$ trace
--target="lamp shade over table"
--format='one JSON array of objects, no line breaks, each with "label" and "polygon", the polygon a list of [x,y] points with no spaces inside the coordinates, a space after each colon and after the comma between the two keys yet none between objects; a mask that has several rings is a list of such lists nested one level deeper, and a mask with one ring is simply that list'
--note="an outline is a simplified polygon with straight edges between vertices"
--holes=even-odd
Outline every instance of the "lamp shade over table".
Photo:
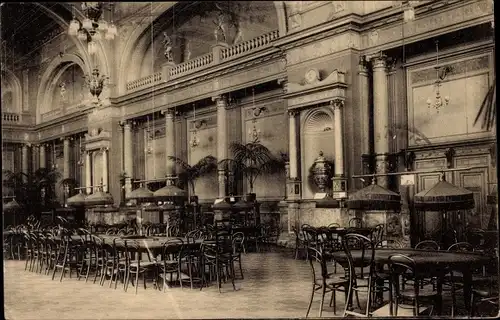
[{"label": "lamp shade over table", "polygon": [[465,210],[474,208],[474,199],[473,192],[463,188],[458,187],[448,182],[443,179],[431,188],[430,189],[421,191],[414,196],[414,206],[418,209],[428,211],[442,211]]},{"label": "lamp shade over table", "polygon": [[77,194],[67,199],[67,203],[69,206],[76,207],[80,207],[84,206],[86,202],[85,203],[86,198],[80,189],[80,192]]},{"label": "lamp shade over table", "polygon": [[401,197],[399,194],[384,188],[378,185],[374,181],[371,185],[357,191],[350,195],[349,195],[347,203],[349,209],[364,210],[390,210],[399,211],[401,206]]}]

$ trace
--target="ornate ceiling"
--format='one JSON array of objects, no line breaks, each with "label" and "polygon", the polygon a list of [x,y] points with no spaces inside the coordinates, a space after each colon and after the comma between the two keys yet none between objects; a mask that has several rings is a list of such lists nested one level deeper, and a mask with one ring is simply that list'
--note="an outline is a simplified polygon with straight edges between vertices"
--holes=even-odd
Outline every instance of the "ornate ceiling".
[{"label": "ornate ceiling", "polygon": [[55,30],[60,32],[63,29],[58,25],[62,20],[69,21],[72,17],[71,12],[65,3],[31,2],[11,2],[9,3],[2,3],[1,10],[1,28],[2,49],[7,51],[6,54],[14,55],[15,61],[35,50],[49,37],[54,35]]}]

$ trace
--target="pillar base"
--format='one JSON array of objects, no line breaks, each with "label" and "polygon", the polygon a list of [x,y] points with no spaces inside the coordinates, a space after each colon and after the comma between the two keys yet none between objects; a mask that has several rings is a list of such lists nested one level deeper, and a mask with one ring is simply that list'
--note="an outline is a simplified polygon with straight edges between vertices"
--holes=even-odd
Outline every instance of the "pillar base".
[{"label": "pillar base", "polygon": [[[384,174],[388,172],[389,163],[388,162],[388,155],[386,154],[380,154],[375,156],[375,165],[376,173],[379,174]],[[378,176],[376,179],[378,185],[382,187],[387,189],[388,187],[388,177],[386,176]]]},{"label": "pillar base", "polygon": [[332,178],[332,198],[335,199],[339,199],[346,198],[347,196],[347,179],[343,176],[336,176]]},{"label": "pillar base", "polygon": [[132,192],[132,179],[130,178],[125,178],[125,182],[124,186],[125,190],[125,199],[128,199],[129,194]]},{"label": "pillar base", "polygon": [[302,189],[301,191],[302,182],[297,178],[289,178],[287,182],[287,199],[290,200],[296,200],[301,199],[302,195]]}]

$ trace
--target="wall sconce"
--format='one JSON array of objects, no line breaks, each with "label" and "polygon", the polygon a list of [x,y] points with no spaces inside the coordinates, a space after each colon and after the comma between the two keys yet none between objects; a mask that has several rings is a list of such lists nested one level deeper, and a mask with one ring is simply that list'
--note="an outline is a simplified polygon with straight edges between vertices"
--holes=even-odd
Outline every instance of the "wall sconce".
[{"label": "wall sconce", "polygon": [[248,130],[250,131],[248,133],[250,137],[250,141],[253,143],[258,143],[259,141],[259,137],[261,133],[260,129],[257,129],[255,125],[254,125],[252,130]]}]

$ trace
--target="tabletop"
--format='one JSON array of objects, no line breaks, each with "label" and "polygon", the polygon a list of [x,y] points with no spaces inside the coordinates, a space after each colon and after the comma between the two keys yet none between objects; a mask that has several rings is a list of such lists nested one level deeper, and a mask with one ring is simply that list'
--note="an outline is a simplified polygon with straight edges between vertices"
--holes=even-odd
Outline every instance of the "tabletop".
[{"label": "tabletop", "polygon": [[[375,250],[375,254],[374,258],[376,263],[389,263],[389,256],[396,254],[402,254],[408,256],[415,261],[416,264],[420,266],[435,266],[442,265],[450,267],[457,266],[474,266],[487,262],[492,258],[489,256],[476,253],[462,252],[434,251],[411,249],[391,249],[377,248]],[[362,250],[352,250],[351,253],[354,261],[362,258]],[[337,260],[346,259],[346,254],[341,251],[330,254]],[[365,260],[369,254],[365,250]]]}]

